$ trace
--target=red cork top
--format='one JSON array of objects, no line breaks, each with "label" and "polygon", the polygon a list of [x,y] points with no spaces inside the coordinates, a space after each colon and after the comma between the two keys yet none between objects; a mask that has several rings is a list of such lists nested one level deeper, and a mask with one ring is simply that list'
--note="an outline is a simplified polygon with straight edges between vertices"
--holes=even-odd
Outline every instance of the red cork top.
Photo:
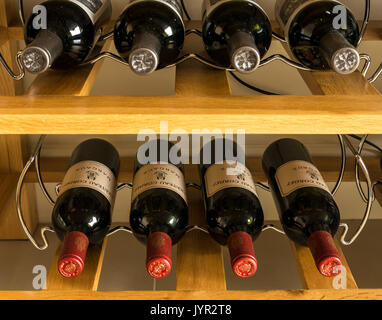
[{"label": "red cork top", "polygon": [[308,245],[310,249],[315,262],[318,269],[321,274],[327,277],[332,277],[337,275],[341,272],[341,268],[342,264],[341,259],[331,234],[325,231],[316,231],[309,237],[308,241]]},{"label": "red cork top", "polygon": [[254,252],[251,236],[245,232],[240,231],[234,233],[229,236],[227,243],[229,250],[231,258],[231,263],[233,271],[236,275],[242,278],[247,278],[252,276],[256,273],[257,269],[257,261]]},{"label": "red cork top", "polygon": [[58,269],[61,275],[65,277],[70,278],[76,277],[81,274],[83,269],[87,250],[89,244],[89,240],[85,234],[81,232],[74,231],[69,233],[65,236],[62,253],[58,261]]},{"label": "red cork top", "polygon": [[169,275],[171,271],[172,264],[171,255],[171,251],[172,241],[170,237],[166,233],[160,232],[157,232],[150,234],[147,240],[147,251],[146,268],[148,272],[152,277],[157,278],[163,278]]}]

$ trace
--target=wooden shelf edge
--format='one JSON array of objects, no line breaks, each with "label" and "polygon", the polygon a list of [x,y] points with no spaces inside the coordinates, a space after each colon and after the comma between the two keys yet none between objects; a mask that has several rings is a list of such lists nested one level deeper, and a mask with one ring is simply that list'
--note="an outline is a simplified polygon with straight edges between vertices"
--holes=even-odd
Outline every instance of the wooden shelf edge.
[{"label": "wooden shelf edge", "polygon": [[76,290],[70,291],[55,291],[51,290],[35,291],[0,291],[0,300],[382,300],[382,289],[350,289],[348,290],[271,290],[265,291],[261,290],[247,291],[228,291],[222,290],[218,291],[214,290],[198,291],[109,291],[105,292],[95,291],[80,291]]},{"label": "wooden shelf edge", "polygon": [[382,95],[368,96],[270,96],[232,97],[181,97],[177,96],[163,97],[122,97],[110,96],[100,97],[34,96],[0,97],[0,134],[138,134],[142,129],[153,130],[159,133],[161,121],[168,121],[168,132],[181,128],[189,133],[206,128],[219,128],[223,131],[228,128],[234,131],[243,130],[248,134],[346,134],[350,132],[356,134],[382,134]]}]

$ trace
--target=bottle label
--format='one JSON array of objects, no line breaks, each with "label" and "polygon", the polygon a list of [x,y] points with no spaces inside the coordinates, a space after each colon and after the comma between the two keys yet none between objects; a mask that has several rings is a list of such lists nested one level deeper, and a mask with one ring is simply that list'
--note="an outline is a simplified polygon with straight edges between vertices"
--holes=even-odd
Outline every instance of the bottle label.
[{"label": "bottle label", "polygon": [[[210,166],[207,170],[204,177],[205,181],[206,191],[207,197],[211,197],[219,191],[227,188],[236,187],[248,190],[257,196],[257,194],[254,181],[250,172],[244,165],[238,162],[231,163],[224,160],[222,164],[215,164]],[[228,171],[236,171],[237,169],[237,174],[232,174]]]},{"label": "bottle label", "polygon": [[178,15],[182,16],[182,10],[178,2],[178,0],[161,0],[167,3],[176,11]]},{"label": "bottle label", "polygon": [[113,206],[116,192],[116,188],[117,182],[115,177],[112,171],[108,167],[101,163],[94,161],[82,161],[75,164],[69,168],[65,176],[61,185],[59,195],[63,194],[66,191],[73,188],[86,187],[97,191],[104,195],[111,205]]},{"label": "bottle label", "polygon": [[[155,0],[153,1],[161,2],[166,4],[173,9],[183,22],[183,16],[181,7],[178,1],[179,0]],[[147,0],[131,0],[127,7],[128,7],[133,4],[141,2]],[[148,5],[150,5],[149,3]]]},{"label": "bottle label", "polygon": [[317,168],[311,163],[305,161],[297,160],[288,162],[278,168],[275,175],[275,178],[280,191],[283,198],[287,196],[296,190],[306,187],[314,187],[322,189],[330,193],[330,191],[327,186],[321,174]]},{"label": "bottle label", "polygon": [[94,14],[102,7],[103,2],[100,0],[76,0],[79,2],[84,5]]},{"label": "bottle label", "polygon": [[[204,2],[203,0],[202,11],[202,19],[203,21],[205,17],[209,15],[211,11],[215,8],[215,4],[217,6],[223,3],[231,1],[232,0],[205,0]],[[254,3],[256,6],[256,1],[252,0],[244,0],[242,1],[250,2]]]},{"label": "bottle label", "polygon": [[175,192],[182,197],[187,204],[186,189],[183,172],[174,165],[170,164],[147,164],[139,169],[134,176],[132,194],[132,201],[138,196],[142,193],[148,190],[158,188],[163,188],[171,190]]},{"label": "bottle label", "polygon": [[276,2],[275,11],[276,17],[279,23],[283,29],[284,29],[286,25],[287,25],[289,20],[295,12],[298,12],[298,8],[302,5],[308,2],[312,2],[312,0],[277,0]]},{"label": "bottle label", "polygon": [[84,10],[92,21],[95,26],[96,23],[105,11],[110,5],[110,0],[70,0],[68,1],[72,2],[76,4]]}]

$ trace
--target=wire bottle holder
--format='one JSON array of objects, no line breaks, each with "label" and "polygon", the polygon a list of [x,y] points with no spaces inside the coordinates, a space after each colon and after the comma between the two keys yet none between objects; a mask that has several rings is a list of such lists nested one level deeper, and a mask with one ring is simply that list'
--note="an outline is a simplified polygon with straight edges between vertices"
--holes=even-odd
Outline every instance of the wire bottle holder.
[{"label": "wire bottle holder", "polygon": [[[237,69],[220,66],[204,57],[195,53],[188,53],[178,58],[173,64],[166,66],[166,68],[171,68],[185,61],[192,59],[213,68],[221,70],[231,71],[232,72]],[[305,71],[317,71],[306,67],[300,63],[284,56],[281,54],[274,54],[262,60],[257,68],[260,68],[274,61],[280,61],[294,68]],[[129,63],[116,54],[109,52],[102,52],[83,62],[79,66],[94,64],[103,59],[107,58],[129,67]],[[0,62],[11,77],[16,80],[24,79],[25,73],[21,60],[22,51],[19,51],[16,55],[16,60],[19,74],[12,71],[12,70],[0,53]],[[368,24],[370,13],[370,0],[365,0],[365,6],[364,19],[361,28],[357,46],[358,47],[362,40]],[[371,64],[371,57],[367,54],[360,54],[360,60],[366,60],[361,72],[364,77],[366,76]],[[201,37],[203,33],[199,30],[195,29],[188,29],[185,33],[186,38],[191,34],[195,34]],[[21,0],[19,0],[19,15],[23,25],[25,24],[25,19]],[[375,81],[382,72],[382,63],[380,67],[377,71],[368,81],[372,83]],[[99,41],[102,41],[113,36],[113,32],[111,32],[100,36]],[[281,36],[273,32],[273,37],[283,42],[287,41]]]},{"label": "wire bottle holder", "polygon": [[[340,227],[344,228],[340,238],[341,243],[347,246],[353,243],[358,237],[364,228],[369,218],[374,198],[374,185],[371,180],[370,175],[361,154],[368,135],[362,138],[360,142],[357,151],[346,136],[338,135],[341,151],[341,167],[337,181],[331,193],[335,195],[339,188],[343,179],[346,163],[346,149],[345,142],[355,157],[356,182],[358,190],[364,202],[366,202],[366,208],[361,222],[355,234],[348,240],[345,239],[349,230],[349,226],[345,223],[340,223]],[[16,205],[18,217],[25,233],[33,245],[40,250],[44,250],[48,248],[48,242],[46,236],[46,232],[55,232],[52,226],[43,226],[40,231],[43,244],[39,244],[35,239],[29,230],[26,224],[23,216],[21,198],[22,190],[25,178],[29,170],[34,162],[39,185],[44,195],[49,203],[54,206],[55,202],[48,192],[42,179],[40,165],[40,157],[41,151],[46,135],[41,135],[31,156],[27,162],[21,173],[17,184],[16,195]],[[123,231],[132,234],[133,232],[129,226],[117,226],[110,229],[106,236],[107,237],[120,231]],[[209,234],[208,228],[204,226],[191,225],[186,228],[186,233],[195,230],[202,231]],[[359,177],[359,168],[361,168],[367,184],[367,196],[364,194]],[[267,224],[262,227],[262,231],[271,230],[281,233],[285,235],[284,231],[271,224]],[[117,191],[127,188],[132,188],[132,183],[124,183],[117,186]],[[255,185],[265,190],[270,191],[269,187],[259,182]],[[201,190],[200,186],[194,183],[190,183],[185,186],[194,188]],[[61,185],[58,184],[55,189],[57,196]]]}]

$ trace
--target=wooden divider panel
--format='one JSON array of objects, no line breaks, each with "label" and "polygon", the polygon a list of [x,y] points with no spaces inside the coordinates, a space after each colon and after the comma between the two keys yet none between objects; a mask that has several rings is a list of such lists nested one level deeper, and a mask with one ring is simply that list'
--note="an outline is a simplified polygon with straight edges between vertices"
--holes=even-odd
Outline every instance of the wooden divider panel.
[{"label": "wooden divider panel", "polygon": [[[177,268],[176,273],[177,283],[176,290],[225,290],[226,286],[222,252],[221,246],[212,239],[210,235],[200,231],[191,231],[182,239],[178,245],[177,256]],[[202,191],[188,188],[187,192],[189,208],[190,222],[191,225],[206,225],[205,218],[205,213],[202,195]],[[195,183],[201,185],[199,170],[197,165],[191,165],[186,167],[186,181]]]},{"label": "wooden divider panel", "polygon": [[304,289],[356,289],[357,285],[353,276],[351,270],[341,249],[337,241],[336,244],[337,248],[341,257],[342,262],[344,268],[340,275],[330,278],[324,276],[320,274],[316,267],[311,253],[308,247],[301,246],[294,243],[290,241],[291,247],[293,252],[300,276]]},{"label": "wooden divider panel", "polygon": [[[49,70],[38,76],[36,78],[27,90],[26,95],[30,95],[34,96],[39,95],[52,95],[81,96],[85,96],[89,95],[103,62],[103,60],[99,60],[96,64],[80,67],[70,71],[66,70]],[[101,52],[108,51],[113,40],[108,38],[103,45],[96,48],[94,54]]]},{"label": "wooden divider panel", "polygon": [[[178,65],[176,71],[176,95],[183,96],[212,96],[221,95],[226,96],[230,94],[230,91],[225,71],[211,68],[206,66],[195,60],[190,60]],[[202,38],[195,34],[191,34],[187,38],[181,55],[188,53],[196,53],[202,56],[206,56],[205,50],[204,50]],[[197,29],[201,30],[201,21],[189,21],[185,24],[187,29]]]},{"label": "wooden divider panel", "polygon": [[[7,177],[2,181],[8,185],[7,192],[8,196],[7,201],[1,202],[0,211],[0,216],[1,220],[0,227],[0,239],[27,239],[18,218],[16,208],[16,188],[19,175],[23,168],[26,158],[26,154],[28,141],[25,136],[15,135],[0,135],[0,142],[1,149],[0,158],[0,172]],[[36,229],[38,222],[38,218],[36,208],[36,198],[34,186],[30,184],[25,184],[23,190],[21,199],[24,216],[25,221],[28,227],[32,232]]]}]

